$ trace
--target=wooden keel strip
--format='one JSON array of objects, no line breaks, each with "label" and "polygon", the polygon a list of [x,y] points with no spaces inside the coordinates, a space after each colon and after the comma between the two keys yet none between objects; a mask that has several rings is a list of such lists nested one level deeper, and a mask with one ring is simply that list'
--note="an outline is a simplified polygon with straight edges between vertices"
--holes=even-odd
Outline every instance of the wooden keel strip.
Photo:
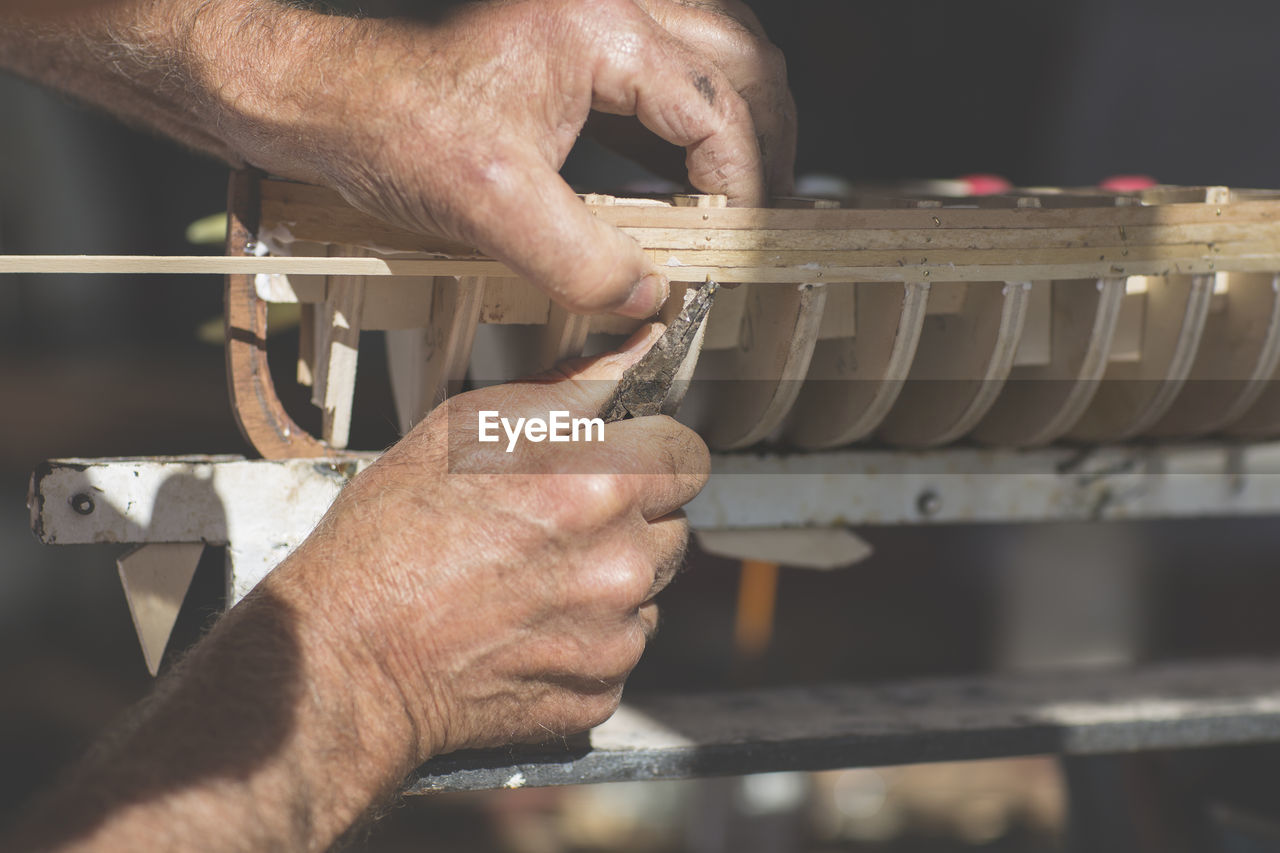
[{"label": "wooden keel strip", "polygon": [[[766,249],[738,252],[649,250],[672,282],[700,283],[708,279],[749,283],[790,284],[861,281],[955,281],[1095,279],[1123,275],[1208,274],[1224,271],[1273,272],[1280,268],[1280,241],[1257,240],[1246,243],[1219,244],[1211,248],[1199,245],[1091,249],[957,250],[930,255],[912,251],[872,252],[777,251]],[[0,256],[0,273],[167,274],[257,275],[462,276],[510,277],[514,274],[499,262],[483,259],[369,257],[353,258],[261,257],[55,256]]]}]

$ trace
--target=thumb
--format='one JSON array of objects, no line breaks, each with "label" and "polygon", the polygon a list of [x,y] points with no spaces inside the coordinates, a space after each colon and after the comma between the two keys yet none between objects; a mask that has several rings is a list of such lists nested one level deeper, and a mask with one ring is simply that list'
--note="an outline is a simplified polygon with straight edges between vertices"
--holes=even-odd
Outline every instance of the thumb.
[{"label": "thumb", "polygon": [[595,416],[607,404],[624,372],[642,358],[665,331],[665,325],[655,322],[641,327],[618,350],[588,358],[580,358],[564,361],[544,373],[524,381],[536,386],[540,405],[545,404],[550,408],[563,409],[580,416]]},{"label": "thumb", "polygon": [[495,164],[490,169],[488,192],[464,207],[477,244],[570,311],[582,314],[612,312],[635,318],[651,317],[666,298],[669,288],[666,278],[634,240],[596,217],[554,170],[537,158],[519,157],[508,166]]}]

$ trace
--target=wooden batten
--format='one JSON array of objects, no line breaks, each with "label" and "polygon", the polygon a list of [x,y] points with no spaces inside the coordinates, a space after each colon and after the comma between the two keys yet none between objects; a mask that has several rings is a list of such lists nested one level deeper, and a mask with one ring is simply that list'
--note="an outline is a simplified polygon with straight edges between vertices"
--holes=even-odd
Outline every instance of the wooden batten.
[{"label": "wooden batten", "polygon": [[[364,278],[359,276],[332,276],[328,281],[326,300],[320,312],[321,319],[316,332],[317,359],[313,387],[312,403],[322,409],[322,439],[332,448],[345,449],[348,442],[355,388],[365,287]],[[365,250],[353,247],[333,247],[332,251],[343,257],[356,256]]]},{"label": "wooden batten", "polygon": [[418,327],[387,332],[388,363],[399,428],[404,434],[449,396],[459,392],[465,379],[488,282],[481,277],[438,277],[429,285],[432,299],[428,318]]},{"label": "wooden batten", "polygon": [[299,353],[296,370],[296,381],[305,388],[314,386],[316,366],[316,329],[321,313],[314,303],[300,303],[299,308]]}]

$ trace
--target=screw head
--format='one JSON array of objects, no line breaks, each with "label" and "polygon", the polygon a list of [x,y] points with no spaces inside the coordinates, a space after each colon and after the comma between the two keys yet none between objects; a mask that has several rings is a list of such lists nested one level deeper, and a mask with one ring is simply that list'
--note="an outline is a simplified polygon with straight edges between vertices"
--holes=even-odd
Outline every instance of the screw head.
[{"label": "screw head", "polygon": [[929,517],[936,515],[942,509],[942,501],[940,495],[935,491],[931,489],[927,489],[919,494],[917,498],[916,505],[918,511],[922,516]]},{"label": "screw head", "polygon": [[81,515],[88,515],[94,512],[95,506],[93,499],[88,493],[77,493],[69,499],[70,505],[75,512]]}]

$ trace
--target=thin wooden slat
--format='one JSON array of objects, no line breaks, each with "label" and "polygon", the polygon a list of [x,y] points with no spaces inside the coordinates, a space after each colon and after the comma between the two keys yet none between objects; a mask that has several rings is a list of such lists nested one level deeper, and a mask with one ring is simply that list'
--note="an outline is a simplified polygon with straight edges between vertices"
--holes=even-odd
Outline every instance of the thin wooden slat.
[{"label": "thin wooden slat", "polygon": [[975,426],[993,404],[1013,364],[1026,310],[1031,282],[990,282],[969,284],[964,308],[959,315],[935,315],[926,322],[905,387],[877,434],[889,443],[915,447],[934,446],[959,439]]},{"label": "thin wooden slat", "polygon": [[429,318],[422,328],[391,331],[387,333],[388,363],[400,430],[404,434],[447,397],[460,391],[466,374],[484,299],[486,279],[441,277],[435,280],[431,289],[433,295]]},{"label": "thin wooden slat", "polygon": [[[1256,241],[1203,246],[1114,247],[1098,254],[1089,249],[955,250],[925,256],[916,252],[849,252],[838,254],[819,250],[790,252],[786,257],[768,249],[740,252],[689,251],[678,256],[665,250],[652,252],[672,282],[699,283],[708,279],[754,283],[788,284],[854,281],[930,281],[1049,280],[1112,277],[1120,275],[1209,274],[1219,272],[1273,272],[1280,267],[1280,242],[1263,235]],[[244,257],[62,256],[0,256],[0,273],[166,274],[306,274],[378,276],[434,276],[438,275],[508,277],[514,274],[502,264],[488,259],[455,259],[407,260],[396,257],[336,258]]]},{"label": "thin wooden slat", "polygon": [[1209,314],[1190,375],[1169,411],[1146,435],[1159,437],[1190,437],[1214,432],[1242,417],[1266,390],[1266,382],[1275,373],[1280,357],[1280,277],[1266,274],[1222,274],[1218,282],[1226,281],[1223,310]]},{"label": "thin wooden slat", "polygon": [[[1275,199],[1241,200],[1228,205],[1216,202],[1158,204],[1149,206],[1116,206],[1113,196],[1100,197],[1095,207],[1044,207],[1040,209],[948,207],[934,213],[907,208],[863,210],[727,208],[714,210],[617,204],[591,207],[593,215],[625,230],[641,228],[761,230],[850,229],[916,229],[924,232],[966,228],[1024,231],[1060,228],[1177,226],[1195,224],[1244,224],[1254,227],[1280,224],[1280,208]],[[288,239],[317,239],[321,242],[333,242],[335,233],[339,239],[368,239],[374,247],[438,252],[461,257],[476,250],[454,241],[407,232],[354,209],[331,190],[286,182],[264,182],[262,211],[263,225]],[[405,238],[414,241],[412,245],[400,245]]]},{"label": "thin wooden slat", "polygon": [[1028,296],[1027,313],[1022,334],[1014,359],[1014,367],[1046,365],[1051,357],[1052,333],[1052,301],[1053,281],[1033,281]]},{"label": "thin wooden slat", "polygon": [[[259,298],[272,303],[321,303],[325,301],[327,284],[325,274],[290,274],[263,273],[255,277],[255,287]],[[286,256],[298,258],[328,258],[330,254],[328,246],[322,243],[300,242],[288,244]]]},{"label": "thin wooden slat", "polygon": [[1061,437],[1083,414],[1097,390],[1108,363],[1108,355],[1125,294],[1125,279],[1106,279],[1097,281],[1061,281],[1053,283],[1051,308],[1050,359],[1045,365],[1014,366],[996,402],[971,435],[977,442],[1000,445],[1029,446],[1047,444]]},{"label": "thin wooden slat", "polygon": [[[322,410],[322,438],[330,447],[344,449],[348,444],[355,387],[364,297],[364,278],[359,276],[334,276],[328,281],[326,298],[317,330],[317,360],[313,388],[312,402]],[[336,253],[359,253],[365,250],[353,247],[333,247]]]},{"label": "thin wooden slat", "polygon": [[301,386],[312,387],[314,383],[316,364],[316,327],[320,313],[315,303],[301,303],[299,307],[299,353],[296,371],[296,380]]}]

